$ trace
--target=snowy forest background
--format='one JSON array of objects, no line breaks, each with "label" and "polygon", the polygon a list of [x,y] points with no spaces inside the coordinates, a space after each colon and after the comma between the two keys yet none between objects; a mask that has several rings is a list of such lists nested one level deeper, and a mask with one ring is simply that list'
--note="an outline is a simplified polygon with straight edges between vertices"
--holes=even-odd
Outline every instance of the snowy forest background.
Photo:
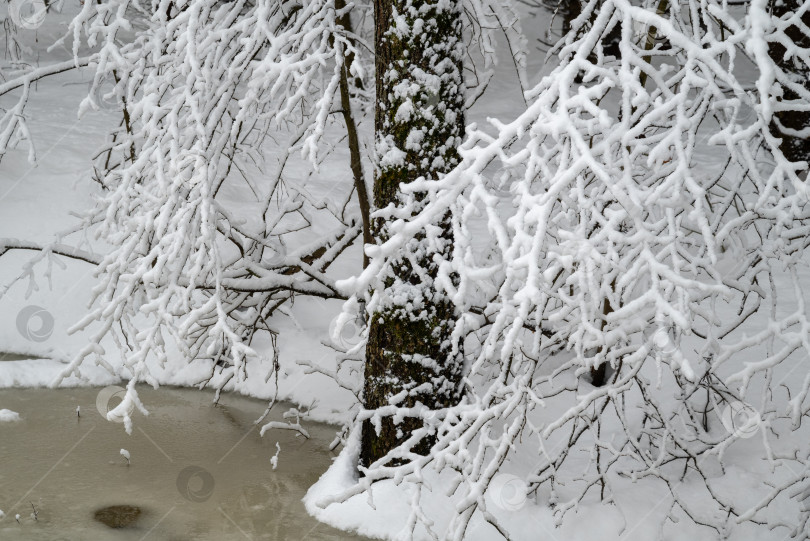
[{"label": "snowy forest background", "polygon": [[103,0],[96,2],[11,0],[5,18],[0,93],[0,349],[38,359],[0,363],[0,385],[25,386],[127,383],[127,397],[116,410],[129,431],[150,404],[139,401],[136,383],[194,385],[299,403],[309,418],[341,423],[333,466],[309,492],[305,505],[318,519],[372,536],[405,539],[809,539],[810,437],[805,420],[810,410],[810,323],[806,309],[810,108],[810,6],[798,0],[559,0],[357,0]]}]

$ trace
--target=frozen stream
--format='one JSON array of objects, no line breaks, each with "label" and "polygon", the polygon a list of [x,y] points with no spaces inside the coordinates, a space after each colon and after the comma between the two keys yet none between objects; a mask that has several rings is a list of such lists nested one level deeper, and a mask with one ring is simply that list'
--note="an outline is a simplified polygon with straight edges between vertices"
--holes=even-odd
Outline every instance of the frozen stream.
[{"label": "frozen stream", "polygon": [[[212,405],[212,393],[188,389],[142,387],[138,392],[151,415],[134,414],[135,423],[132,436],[126,434],[122,424],[106,421],[96,409],[99,388],[51,389],[0,389],[0,408],[20,413],[20,422],[0,422],[0,508],[6,515],[0,522],[0,539],[65,540],[152,540],[156,541],[207,540],[339,540],[362,539],[320,524],[308,516],[300,499],[328,466],[333,455],[327,448],[336,433],[334,427],[304,421],[309,440],[289,430],[269,430],[262,438],[254,422],[266,408],[266,402],[225,394],[218,405]],[[126,527],[114,529],[93,519],[97,510],[116,505],[136,507],[141,511],[136,520]],[[289,405],[277,404],[266,420],[280,420]],[[270,460],[277,453],[276,441],[281,446],[275,471]],[[131,464],[120,454],[122,448],[129,452]],[[31,503],[39,515],[34,521]],[[81,417],[77,418],[76,407],[80,405]]]}]

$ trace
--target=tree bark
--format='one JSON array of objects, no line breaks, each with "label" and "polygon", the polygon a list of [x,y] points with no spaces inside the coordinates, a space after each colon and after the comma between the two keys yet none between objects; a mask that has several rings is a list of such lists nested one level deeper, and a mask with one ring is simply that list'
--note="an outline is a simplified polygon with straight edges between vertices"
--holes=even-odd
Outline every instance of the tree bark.
[{"label": "tree bark", "polygon": [[[781,110],[776,111],[770,127],[771,133],[782,139],[780,149],[790,162],[803,161],[810,161],[810,138],[796,136],[790,133],[786,133],[783,128],[790,130],[803,130],[810,126],[810,112],[791,110],[789,106]],[[785,58],[786,50],[783,44],[771,42],[769,46],[769,53],[775,64],[785,72],[793,75],[807,91],[810,91],[810,67],[794,62],[793,58]],[[799,10],[802,6],[805,0],[770,0],[769,7],[773,17],[781,17]],[[810,47],[810,38],[799,26],[793,25],[786,30],[786,34],[797,46],[805,48]],[[800,102],[801,98],[796,91],[782,85],[783,93],[781,102]],[[810,26],[810,10],[806,10],[802,17],[803,25]]]},{"label": "tree bark", "polygon": [[[457,150],[464,132],[462,61],[463,55],[462,27],[458,3],[439,0],[375,0],[376,90],[375,123],[377,158],[374,187],[374,203],[377,208],[403,204],[399,185],[422,178],[435,179],[452,169],[459,161]],[[367,411],[389,405],[390,398],[406,390],[406,398],[396,404],[401,407],[413,407],[420,403],[433,410],[456,404],[460,395],[461,353],[451,340],[457,313],[451,301],[433,286],[438,270],[431,257],[436,251],[447,253],[452,249],[452,234],[448,216],[438,225],[443,233],[429,245],[424,235],[413,239],[416,257],[400,259],[386,280],[385,303],[371,318],[367,347],[363,401]],[[362,428],[361,465],[368,466],[405,441],[414,430],[423,426],[421,419],[408,417],[397,424],[388,416],[378,426],[366,420]],[[376,219],[372,224],[372,233],[378,243],[388,239],[387,223]],[[410,450],[423,455],[429,450],[434,440],[428,435]],[[420,206],[424,194],[416,194],[416,207]]]},{"label": "tree bark", "polygon": [[[349,68],[354,60],[354,55],[350,53],[343,60],[339,85],[342,112],[347,131],[347,137],[350,154],[350,167],[353,174],[355,189],[357,193],[362,222],[363,244],[372,244],[373,240],[371,233],[370,214],[370,201],[363,172],[361,152],[356,121],[354,119],[352,111],[349,81]],[[350,13],[345,11],[336,21],[348,32],[353,32]],[[335,0],[335,7],[338,11],[346,8],[345,0]],[[363,254],[363,268],[368,267],[368,258],[364,249]]]},{"label": "tree bark", "polygon": [[580,16],[582,9],[581,0],[560,0],[559,4],[559,8],[562,13],[562,37],[565,37],[573,29],[573,21]]}]

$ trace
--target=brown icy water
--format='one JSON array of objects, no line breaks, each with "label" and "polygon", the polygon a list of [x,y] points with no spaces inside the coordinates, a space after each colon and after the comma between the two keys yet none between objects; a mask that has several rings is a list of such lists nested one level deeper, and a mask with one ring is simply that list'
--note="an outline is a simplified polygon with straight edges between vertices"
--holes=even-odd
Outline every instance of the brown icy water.
[{"label": "brown icy water", "polygon": [[[334,455],[327,449],[335,434],[334,426],[303,422],[312,439],[306,439],[289,430],[271,430],[259,437],[259,426],[252,424],[266,408],[266,402],[233,395],[223,395],[218,405],[212,405],[213,393],[189,389],[140,387],[139,393],[150,414],[147,418],[136,410],[132,435],[126,435],[122,424],[105,420],[95,406],[100,388],[52,389],[0,389],[0,407],[18,412],[22,421],[0,423],[0,508],[6,515],[0,522],[0,539],[63,540],[102,540],[207,541],[252,540],[329,541],[363,539],[318,523],[306,513],[301,499],[310,485],[325,471]],[[125,525],[114,529],[95,519],[128,508],[130,514],[111,521]],[[278,403],[265,421],[278,420],[290,406]],[[279,442],[278,469],[272,469],[271,459]],[[131,465],[119,452],[127,449]],[[32,516],[32,502],[37,510],[37,521]],[[113,397],[108,406],[116,406],[118,398]],[[76,407],[80,405],[81,417],[76,417]]]}]

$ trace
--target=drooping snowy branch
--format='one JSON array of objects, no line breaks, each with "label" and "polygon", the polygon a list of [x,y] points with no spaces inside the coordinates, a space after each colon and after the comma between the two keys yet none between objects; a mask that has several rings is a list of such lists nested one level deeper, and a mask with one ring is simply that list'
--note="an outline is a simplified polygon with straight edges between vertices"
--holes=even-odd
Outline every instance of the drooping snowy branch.
[{"label": "drooping snowy branch", "polygon": [[[486,493],[502,465],[542,464],[521,472],[531,492],[547,494],[560,520],[591,494],[611,501],[619,479],[656,478],[674,498],[669,514],[723,533],[742,520],[763,521],[733,494],[713,486],[705,463],[724,459],[726,449],[752,427],[734,421],[746,416],[762,441],[763,455],[776,468],[786,459],[805,469],[806,446],[797,435],[790,441],[796,452],[775,449],[774,441],[791,435],[809,409],[810,378],[791,378],[799,356],[810,354],[807,311],[796,268],[803,263],[807,224],[807,189],[801,174],[808,163],[788,160],[772,130],[774,109],[807,111],[807,84],[778,71],[766,44],[777,41],[804,66],[809,32],[801,21],[807,6],[780,18],[766,10],[766,2],[753,2],[749,10],[713,1],[673,5],[665,0],[638,5],[622,0],[586,2],[572,29],[553,50],[556,67],[527,94],[528,109],[508,124],[492,119],[487,127],[470,126],[460,165],[441,179],[420,181],[402,187],[412,198],[376,214],[389,222],[390,239],[366,250],[372,261],[360,277],[338,284],[366,299],[369,314],[377,310],[391,267],[450,213],[454,240],[452,257],[435,256],[441,269],[435,285],[460,308],[470,353],[465,404],[437,412],[391,406],[361,413],[358,420],[415,417],[424,420],[424,430],[369,468],[357,486],[335,500],[342,500],[384,478],[421,485],[428,467],[456,478],[457,513],[448,530],[432,532],[440,538],[461,540],[476,510],[488,516]],[[716,508],[693,504],[676,489],[685,477],[701,479]],[[430,432],[438,437],[428,457],[411,451]],[[779,101],[774,81],[794,88],[797,99]],[[622,36],[617,51],[609,50],[604,38],[618,27]],[[516,439],[538,441],[532,457]],[[794,284],[791,292],[777,290],[776,283]],[[790,412],[778,405],[790,396]],[[761,70],[758,83],[751,61]],[[554,354],[561,343],[569,351]],[[805,41],[795,41],[796,27]]]},{"label": "drooping snowy branch", "polygon": [[[310,194],[304,178],[290,179],[286,167],[295,152],[315,170],[333,147],[324,138],[339,100],[337,93],[343,56],[359,57],[354,38],[335,22],[339,14],[332,0],[236,2],[205,1],[140,3],[121,0],[99,4],[87,3],[70,25],[75,45],[81,38],[98,47],[95,78],[82,110],[114,102],[121,115],[121,124],[97,159],[96,170],[104,190],[93,210],[84,219],[92,233],[114,248],[101,259],[91,312],[72,329],[91,331],[91,338],[61,376],[77,375],[86,359],[105,364],[101,341],[111,335],[124,351],[123,367],[133,379],[151,382],[150,363],[164,364],[175,347],[184,359],[210,359],[212,371],[224,370],[228,379],[246,377],[248,359],[262,357],[250,346],[257,333],[276,334],[268,319],[296,294],[333,298],[342,296],[325,270],[360,234],[359,220],[344,216],[344,200],[351,196],[351,182],[337,185],[331,198]],[[133,39],[119,39],[138,26]],[[276,360],[266,365],[272,371],[278,366]]]}]

